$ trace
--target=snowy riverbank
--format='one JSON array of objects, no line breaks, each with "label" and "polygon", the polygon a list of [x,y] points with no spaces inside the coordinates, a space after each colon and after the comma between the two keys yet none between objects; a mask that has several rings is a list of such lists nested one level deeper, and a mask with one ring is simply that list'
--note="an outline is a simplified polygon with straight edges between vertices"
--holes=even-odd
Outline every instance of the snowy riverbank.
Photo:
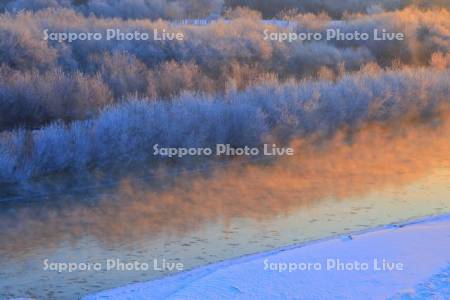
[{"label": "snowy riverbank", "polygon": [[207,266],[159,280],[126,286],[85,297],[84,300],[103,299],[284,299],[402,299],[421,299],[425,296],[436,295],[444,298],[448,296],[450,283],[448,277],[450,261],[450,214],[407,223],[397,226],[389,226],[350,236],[335,238],[244,257]]}]

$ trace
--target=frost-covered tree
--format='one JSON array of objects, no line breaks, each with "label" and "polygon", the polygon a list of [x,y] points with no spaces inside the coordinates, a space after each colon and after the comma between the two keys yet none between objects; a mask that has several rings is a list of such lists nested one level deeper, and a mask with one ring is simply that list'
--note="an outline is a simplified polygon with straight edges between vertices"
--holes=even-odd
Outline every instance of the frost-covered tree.
[{"label": "frost-covered tree", "polygon": [[213,147],[218,143],[228,143],[237,147],[261,145],[268,137],[286,143],[293,139],[311,135],[328,137],[343,127],[356,130],[369,122],[380,122],[387,125],[406,119],[411,121],[441,113],[447,113],[450,107],[449,92],[450,70],[441,68],[405,68],[401,70],[383,70],[371,63],[357,73],[344,75],[337,81],[324,80],[280,83],[273,78],[245,90],[231,92],[223,96],[211,97],[184,94],[170,102],[132,99],[127,102],[110,106],[102,111],[98,117],[66,124],[55,123],[37,130],[19,130],[0,133],[0,182],[12,182],[56,172],[97,168],[108,168],[115,166],[127,167],[144,161],[157,159],[152,154],[153,144],[169,147]]}]

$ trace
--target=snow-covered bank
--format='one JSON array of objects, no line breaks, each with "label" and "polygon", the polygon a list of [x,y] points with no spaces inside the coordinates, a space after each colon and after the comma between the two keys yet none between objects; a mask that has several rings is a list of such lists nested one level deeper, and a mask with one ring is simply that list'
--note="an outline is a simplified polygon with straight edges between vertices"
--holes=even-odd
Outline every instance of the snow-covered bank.
[{"label": "snow-covered bank", "polygon": [[[204,267],[152,282],[131,285],[85,297],[84,300],[101,299],[324,299],[422,299],[425,293],[429,299],[434,293],[438,297],[448,297],[449,285],[448,273],[450,261],[450,215],[446,215],[403,224],[399,226],[391,226],[342,238],[335,238],[260,254],[249,256]],[[338,270],[339,262],[347,264],[342,268],[364,269],[367,263],[368,270]],[[298,270],[308,263],[316,263],[308,270]]]}]

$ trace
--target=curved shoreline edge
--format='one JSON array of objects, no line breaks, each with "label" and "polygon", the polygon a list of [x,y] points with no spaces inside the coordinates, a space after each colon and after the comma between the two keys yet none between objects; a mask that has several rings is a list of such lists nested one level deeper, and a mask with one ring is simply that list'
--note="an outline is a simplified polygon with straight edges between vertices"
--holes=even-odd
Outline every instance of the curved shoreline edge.
[{"label": "curved shoreline edge", "polygon": [[[86,296],[83,300],[104,299],[271,299],[334,299],[338,298],[367,299],[397,299],[421,299],[421,293],[427,293],[428,296],[441,293],[447,295],[450,283],[444,279],[450,268],[450,214],[421,218],[378,227],[345,235],[341,235],[276,249],[270,251],[241,257],[201,267],[153,281],[129,285]],[[327,270],[326,263],[328,259],[339,260],[343,262],[368,262],[371,267],[367,270]],[[320,262],[323,266],[321,270],[305,270],[283,271],[267,268],[269,262],[279,266],[284,263],[307,263]],[[377,258],[378,267],[383,266],[382,262],[387,261],[388,268],[395,263],[400,263],[405,266],[403,270],[375,270],[371,264]],[[434,286],[433,290],[426,290],[426,282],[433,282]],[[444,278],[436,283],[436,279]]]}]

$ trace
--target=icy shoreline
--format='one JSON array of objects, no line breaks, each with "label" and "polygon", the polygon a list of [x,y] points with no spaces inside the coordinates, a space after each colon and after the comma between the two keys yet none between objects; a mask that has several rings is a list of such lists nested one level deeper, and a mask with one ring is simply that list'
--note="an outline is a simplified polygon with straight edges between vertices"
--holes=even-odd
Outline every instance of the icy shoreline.
[{"label": "icy shoreline", "polygon": [[[291,246],[272,251],[243,257],[206,266],[159,280],[125,286],[85,297],[84,300],[101,299],[280,299],[388,299],[393,298],[422,299],[424,292],[428,298],[448,296],[450,283],[447,276],[450,264],[450,215],[436,216],[356,233],[350,236],[336,237],[300,245]],[[355,263],[367,264],[367,269],[355,268]],[[308,263],[316,264],[316,268],[304,268]],[[433,288],[429,289],[429,282],[433,283]],[[329,265],[334,260],[335,266]],[[373,264],[376,260],[378,269]]]}]

